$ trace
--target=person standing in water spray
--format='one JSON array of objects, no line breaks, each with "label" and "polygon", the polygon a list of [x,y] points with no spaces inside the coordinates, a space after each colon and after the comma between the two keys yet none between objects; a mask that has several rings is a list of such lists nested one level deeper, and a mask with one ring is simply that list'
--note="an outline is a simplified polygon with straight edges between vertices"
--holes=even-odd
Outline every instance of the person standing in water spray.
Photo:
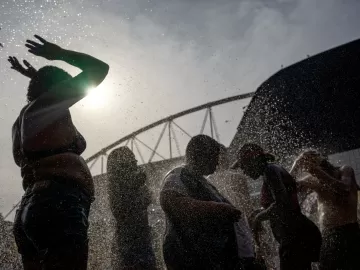
[{"label": "person standing in water spray", "polygon": [[28,62],[24,61],[24,68],[15,57],[9,57],[11,68],[30,78],[30,82],[27,93],[28,104],[23,107],[12,128],[13,154],[15,162],[20,168],[25,192],[15,218],[14,225],[14,235],[23,264],[25,270],[52,269],[83,270],[87,268],[88,250],[88,218],[90,206],[94,195],[94,186],[92,177],[88,167],[81,155],[87,146],[84,138],[77,130],[72,121],[69,108],[86,96],[87,90],[100,84],[107,75],[109,68],[107,64],[91,56],[73,51],[66,50],[35,35],[39,41],[26,40],[26,46],[31,54],[50,60],[61,60],[82,70],[82,72],[74,78],[63,70],[53,66],[46,66],[38,70],[32,67]]},{"label": "person standing in water spray", "polygon": [[239,226],[238,221],[243,218],[241,212],[237,209],[225,198],[218,191],[205,177],[214,173],[218,164],[220,149],[220,144],[208,136],[204,135],[197,135],[191,139],[186,148],[186,158],[185,165],[176,168],[167,174],[160,195],[160,202],[166,217],[166,230],[163,248],[164,259],[168,269],[176,270],[191,269],[231,269],[252,270],[256,269],[255,256],[251,241],[243,241],[250,238],[251,234],[245,237],[244,232]]},{"label": "person standing in water spray", "polygon": [[302,171],[308,174],[298,182],[298,187],[304,191],[310,190],[316,192],[318,196],[318,206],[320,227],[322,231],[323,239],[320,256],[320,270],[351,270],[360,269],[360,262],[358,254],[360,243],[360,231],[357,219],[357,214],[358,196],[357,198],[358,187],[355,178],[354,170],[349,166],[335,167],[323,156],[318,151],[310,150],[301,154],[296,160],[293,166],[292,173]]},{"label": "person standing in water spray", "polygon": [[259,225],[262,221],[269,220],[271,228],[275,238],[279,242],[280,270],[310,270],[312,262],[318,261],[319,253],[321,242],[321,236],[318,227],[302,214],[298,200],[296,183],[293,177],[282,167],[274,163],[275,159],[273,155],[266,153],[258,144],[248,143],[243,146],[238,153],[238,160],[232,165],[232,169],[241,168],[244,173],[255,180],[262,176],[263,182],[261,193],[261,204],[264,210],[257,214],[252,223],[252,227],[255,232]]},{"label": "person standing in water spray", "polygon": [[152,245],[151,229],[149,225],[148,214],[148,208],[152,199],[152,195],[146,183],[147,177],[138,165],[135,155],[128,147],[124,146],[116,149],[111,152],[108,158],[107,168],[108,188],[110,208],[115,219],[115,234],[112,252],[113,258],[112,265],[114,270],[121,269],[138,269],[156,270],[156,260]]}]

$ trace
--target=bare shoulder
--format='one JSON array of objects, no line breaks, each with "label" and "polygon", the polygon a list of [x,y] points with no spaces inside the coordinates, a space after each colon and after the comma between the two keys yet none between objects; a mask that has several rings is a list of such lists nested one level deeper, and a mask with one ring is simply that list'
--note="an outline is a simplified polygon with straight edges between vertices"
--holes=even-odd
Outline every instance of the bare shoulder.
[{"label": "bare shoulder", "polygon": [[351,166],[347,165],[344,165],[340,167],[340,170],[342,174],[346,173],[347,174],[354,174],[354,170]]},{"label": "bare shoulder", "polygon": [[302,181],[304,182],[315,181],[319,180],[317,178],[310,174],[307,175],[298,180],[298,182],[302,182]]}]

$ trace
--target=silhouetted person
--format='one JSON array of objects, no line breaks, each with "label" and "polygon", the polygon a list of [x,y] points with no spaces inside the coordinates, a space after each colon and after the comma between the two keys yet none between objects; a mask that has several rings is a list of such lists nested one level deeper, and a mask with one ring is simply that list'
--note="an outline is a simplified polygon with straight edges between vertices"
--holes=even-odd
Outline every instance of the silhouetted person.
[{"label": "silhouetted person", "polygon": [[96,86],[101,83],[106,76],[109,68],[107,64],[88,55],[64,49],[43,39],[39,36],[35,36],[41,43],[28,40],[26,46],[32,54],[51,60],[61,60],[83,70],[80,74],[73,78],[62,69],[51,66],[46,66],[36,71],[28,62],[24,61],[26,68],[21,65],[15,57],[10,57],[11,68],[30,78],[30,82],[27,93],[28,104],[23,108],[13,126],[12,134],[13,140],[13,154],[15,162],[20,167],[25,192],[15,218],[14,233],[19,252],[22,256],[23,265],[25,270],[40,269],[68,269],[79,270],[87,268],[88,246],[88,218],[89,210],[94,194],[94,189],[92,177],[84,159],[80,156],[86,148],[86,141],[73,124],[70,113],[69,108],[86,96],[88,88]]},{"label": "silhouetted person", "polygon": [[222,193],[231,199],[233,204],[244,213],[246,217],[250,215],[253,210],[253,206],[248,185],[246,178],[243,174],[236,171],[230,169],[231,164],[228,155],[226,147],[222,144],[220,148],[219,163],[216,170],[214,174],[207,178],[219,188],[217,189],[221,188]]},{"label": "silhouetted person", "polygon": [[[253,250],[254,243],[250,228],[247,219],[253,209],[252,201],[250,195],[248,186],[247,181],[243,175],[236,171],[230,169],[231,164],[228,155],[226,147],[221,144],[220,149],[219,160],[217,168],[214,174],[206,178],[212,183],[219,189],[221,188],[221,194],[226,198],[230,198],[230,200],[238,209],[242,211],[243,215],[239,220],[237,225],[241,227],[241,230],[245,232],[245,238],[240,241],[244,244],[241,246],[239,246],[239,254],[242,254],[242,249],[245,254],[240,256],[251,258],[251,262],[256,259],[251,257],[254,255]],[[251,255],[245,250],[252,250]],[[242,236],[238,235],[239,241]]]},{"label": "silhouetted person", "polygon": [[238,161],[232,166],[233,168],[240,167],[249,177],[256,179],[263,175],[263,184],[261,192],[261,204],[264,210],[255,216],[252,226],[255,230],[263,220],[269,220],[275,238],[279,243],[280,268],[283,270],[293,270],[297,269],[302,270],[311,269],[311,262],[318,261],[319,253],[321,242],[321,236],[319,231],[315,224],[314,224],[302,214],[298,201],[296,183],[292,176],[282,167],[276,164],[272,163],[275,159],[272,155],[265,153],[261,147],[255,144],[245,144],[240,150],[238,154]]},{"label": "silhouetted person", "polygon": [[358,255],[360,244],[360,231],[357,219],[358,187],[356,183],[354,171],[350,166],[335,167],[324,157],[319,152],[310,150],[301,154],[294,164],[293,171],[302,170],[308,174],[298,183],[300,189],[315,191],[318,195],[318,208],[320,220],[319,220],[322,231],[323,239],[320,256],[320,270],[351,270],[360,269],[360,260]]},{"label": "silhouetted person", "polygon": [[115,238],[113,244],[113,260],[112,264],[115,269],[156,269],[156,261],[152,246],[151,230],[148,220],[148,213],[147,209],[151,202],[151,194],[146,184],[146,176],[137,165],[137,161],[132,151],[126,147],[121,147],[111,152],[109,156],[107,168],[109,184],[109,194],[111,210],[116,221],[116,227]]},{"label": "silhouetted person", "polygon": [[220,145],[213,139],[205,135],[199,135],[192,138],[186,148],[186,164],[173,170],[165,177],[165,182],[160,194],[160,202],[166,216],[166,232],[163,247],[164,259],[168,269],[254,269],[254,253],[252,245],[251,233],[245,230],[238,221],[242,219],[242,213],[218,192],[216,188],[203,177],[213,174],[218,164]]}]

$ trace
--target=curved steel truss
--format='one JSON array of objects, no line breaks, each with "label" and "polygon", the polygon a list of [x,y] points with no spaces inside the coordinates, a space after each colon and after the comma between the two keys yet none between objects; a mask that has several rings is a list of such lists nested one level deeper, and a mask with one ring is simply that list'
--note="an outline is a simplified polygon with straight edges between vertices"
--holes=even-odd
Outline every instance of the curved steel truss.
[{"label": "curved steel truss", "polygon": [[[215,119],[213,109],[213,107],[227,103],[241,100],[249,98],[253,96],[254,92],[244,94],[235,96],[207,103],[181,112],[170,116],[144,127],[124,137],[109,145],[87,159],[85,161],[89,164],[89,168],[92,169],[99,159],[101,160],[101,173],[104,173],[104,163],[108,152],[114,148],[121,145],[125,145],[131,148],[132,151],[136,152],[139,157],[142,164],[148,163],[152,162],[155,156],[163,160],[172,158],[175,156],[182,156],[182,155],[176,133],[176,131],[180,131],[191,139],[192,135],[176,122],[177,119],[190,114],[204,110],[205,114],[200,130],[198,134],[202,134],[204,131],[206,126],[209,125],[210,132],[210,136],[220,141],[220,138]],[[162,126],[159,136],[156,141],[155,145],[151,146],[140,139],[138,135],[160,126]],[[164,141],[164,137],[167,137],[168,147],[169,151],[167,156],[159,153],[158,149],[161,142]],[[142,152],[142,148],[147,149],[147,151],[151,151],[150,157],[146,160]]]}]

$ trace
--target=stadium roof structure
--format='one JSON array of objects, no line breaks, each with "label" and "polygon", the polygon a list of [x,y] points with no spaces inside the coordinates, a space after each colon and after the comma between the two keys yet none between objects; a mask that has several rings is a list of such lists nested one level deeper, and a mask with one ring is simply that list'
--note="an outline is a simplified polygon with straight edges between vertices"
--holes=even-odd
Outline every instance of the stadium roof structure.
[{"label": "stadium roof structure", "polygon": [[[210,136],[220,142],[220,138],[219,134],[223,131],[218,130],[215,118],[215,114],[213,108],[231,103],[249,99],[254,95],[254,92],[250,92],[218,100],[194,107],[169,116],[139,129],[119,139],[86,159],[86,160],[91,170],[99,159],[101,162],[101,174],[105,172],[105,160],[110,152],[117,147],[122,146],[129,146],[132,151],[137,154],[140,159],[141,164],[153,163],[155,157],[165,160],[172,159],[183,156],[180,145],[176,135],[176,131],[179,131],[189,139],[195,135],[204,133],[206,126],[208,126],[210,131]],[[179,125],[176,121],[181,118],[201,111],[205,111],[199,132],[195,133],[195,134],[188,131],[187,127]],[[138,136],[147,132],[157,127],[161,127],[161,130],[158,135],[155,145],[150,145],[141,140]],[[158,148],[161,143],[168,144],[169,153],[165,155],[158,153]],[[147,159],[144,154],[146,150],[151,153]],[[241,112],[242,114],[244,108],[239,106]]]},{"label": "stadium roof structure", "polygon": [[306,148],[316,148],[328,154],[360,148],[360,39],[359,39],[308,58],[281,70],[264,82],[257,90],[238,126],[238,130],[229,148],[233,155],[242,143],[251,142],[258,143],[281,158]]}]

